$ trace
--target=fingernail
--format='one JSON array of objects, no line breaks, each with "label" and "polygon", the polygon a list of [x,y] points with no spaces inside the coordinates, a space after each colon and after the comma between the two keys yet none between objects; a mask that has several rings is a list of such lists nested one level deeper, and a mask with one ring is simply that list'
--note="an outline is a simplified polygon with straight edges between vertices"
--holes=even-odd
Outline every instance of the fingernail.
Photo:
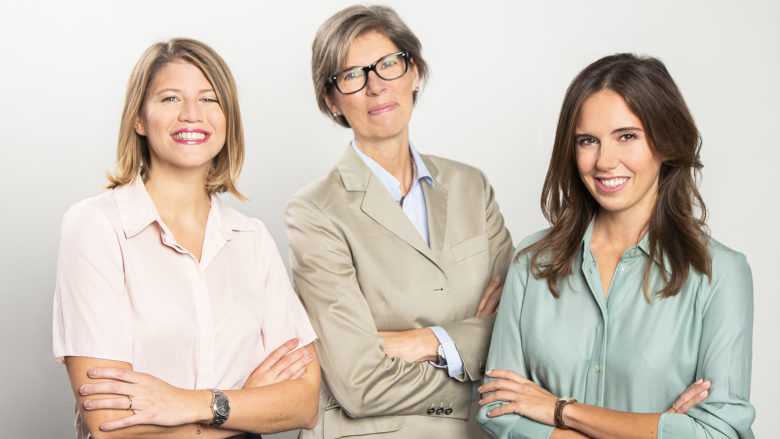
[{"label": "fingernail", "polygon": [[102,431],[106,431],[106,428],[101,424],[99,427],[100,430]]},{"label": "fingernail", "polygon": [[698,395],[703,396],[705,396],[706,397],[708,393],[708,391],[706,390],[704,391],[703,391]]},{"label": "fingernail", "polygon": [[89,369],[87,373],[89,377],[94,377],[96,375],[96,371],[93,369]]},{"label": "fingernail", "polygon": [[84,394],[86,393],[87,389],[87,384],[83,385],[79,388],[79,393],[83,395]]},{"label": "fingernail", "polygon": [[699,378],[701,379],[699,379],[694,383],[699,384],[703,382],[703,379]]},{"label": "fingernail", "polygon": [[705,387],[708,388],[712,385],[711,381],[707,380],[704,384]]},{"label": "fingernail", "polygon": [[498,283],[499,282],[501,278],[500,276],[497,276],[493,278],[493,281],[494,283]]},{"label": "fingernail", "polygon": [[90,400],[88,400],[83,403],[85,409],[90,409],[92,404]]}]

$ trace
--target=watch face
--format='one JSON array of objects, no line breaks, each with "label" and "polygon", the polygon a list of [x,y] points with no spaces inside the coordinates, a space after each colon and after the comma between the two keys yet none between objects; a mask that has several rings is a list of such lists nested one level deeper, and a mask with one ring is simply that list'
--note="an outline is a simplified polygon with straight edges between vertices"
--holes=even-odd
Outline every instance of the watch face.
[{"label": "watch face", "polygon": [[230,413],[230,408],[229,399],[222,397],[216,399],[215,410],[220,416],[226,416]]}]

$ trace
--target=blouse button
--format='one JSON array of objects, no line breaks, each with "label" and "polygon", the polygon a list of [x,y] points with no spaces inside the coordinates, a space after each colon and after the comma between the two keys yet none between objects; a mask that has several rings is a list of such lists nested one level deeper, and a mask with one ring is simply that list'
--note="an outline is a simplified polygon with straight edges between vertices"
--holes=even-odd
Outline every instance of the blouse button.
[{"label": "blouse button", "polygon": [[594,368],[594,372],[598,373],[599,371],[600,373],[600,367],[599,365],[595,365]]},{"label": "blouse button", "polygon": [[632,257],[636,257],[638,253],[636,249],[632,249],[631,251],[630,249],[629,255]]}]

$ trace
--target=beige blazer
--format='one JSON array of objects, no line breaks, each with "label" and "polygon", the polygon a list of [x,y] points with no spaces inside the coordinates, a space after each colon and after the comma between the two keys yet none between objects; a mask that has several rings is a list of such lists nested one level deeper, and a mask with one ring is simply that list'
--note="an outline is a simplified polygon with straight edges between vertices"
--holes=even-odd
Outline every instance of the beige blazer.
[{"label": "beige blazer", "polygon": [[[478,407],[473,401],[473,381],[481,380],[495,317],[474,318],[483,291],[492,277],[505,274],[513,252],[511,238],[485,176],[474,167],[432,156],[421,156],[433,177],[434,185],[422,182],[427,207],[430,247],[424,241],[386,189],[350,146],[330,174],[298,191],[286,207],[285,222],[291,249],[290,254],[293,280],[319,338],[316,346],[323,373],[317,426],[300,434],[305,438],[377,437],[408,438],[426,437],[475,438],[483,435],[475,420]],[[443,327],[452,338],[464,362],[465,374],[451,379],[445,369],[436,369],[427,362],[413,363],[385,356],[379,330],[403,330],[437,325]]]}]

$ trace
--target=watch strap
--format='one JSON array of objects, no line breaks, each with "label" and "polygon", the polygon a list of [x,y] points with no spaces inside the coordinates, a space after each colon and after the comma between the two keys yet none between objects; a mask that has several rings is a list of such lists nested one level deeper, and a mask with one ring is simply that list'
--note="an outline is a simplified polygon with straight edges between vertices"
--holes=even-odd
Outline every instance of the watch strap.
[{"label": "watch strap", "polygon": [[565,406],[572,403],[577,402],[574,398],[569,397],[567,398],[561,398],[557,400],[554,413],[554,420],[556,428],[565,429],[570,429],[565,423],[563,419],[563,410]]}]

